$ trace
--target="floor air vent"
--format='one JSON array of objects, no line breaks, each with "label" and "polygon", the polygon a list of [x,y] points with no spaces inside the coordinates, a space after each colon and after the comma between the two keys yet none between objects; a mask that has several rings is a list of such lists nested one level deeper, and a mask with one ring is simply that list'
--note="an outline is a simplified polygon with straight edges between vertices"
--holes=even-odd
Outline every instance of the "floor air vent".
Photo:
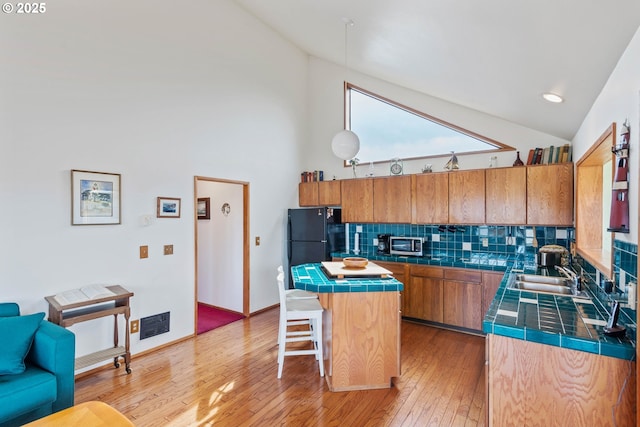
[{"label": "floor air vent", "polygon": [[170,328],[170,312],[167,312],[143,318],[140,319],[140,340],[164,333],[168,332]]}]

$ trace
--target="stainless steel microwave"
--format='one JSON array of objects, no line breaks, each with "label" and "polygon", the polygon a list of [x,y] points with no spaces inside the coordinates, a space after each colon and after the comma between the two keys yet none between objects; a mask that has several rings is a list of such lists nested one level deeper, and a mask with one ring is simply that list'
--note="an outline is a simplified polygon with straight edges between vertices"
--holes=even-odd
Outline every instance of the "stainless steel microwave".
[{"label": "stainless steel microwave", "polygon": [[422,251],[423,242],[423,238],[419,237],[401,237],[391,236],[389,240],[390,252],[391,255],[423,256],[423,249]]}]

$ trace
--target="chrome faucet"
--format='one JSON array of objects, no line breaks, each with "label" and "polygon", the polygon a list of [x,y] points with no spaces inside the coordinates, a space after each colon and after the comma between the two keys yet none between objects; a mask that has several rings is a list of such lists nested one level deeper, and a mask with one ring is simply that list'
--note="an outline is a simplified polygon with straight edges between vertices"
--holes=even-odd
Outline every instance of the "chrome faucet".
[{"label": "chrome faucet", "polygon": [[555,268],[569,280],[570,280],[571,284],[572,293],[575,295],[579,294],[582,290],[582,275],[578,275],[570,269],[565,267],[555,266]]}]

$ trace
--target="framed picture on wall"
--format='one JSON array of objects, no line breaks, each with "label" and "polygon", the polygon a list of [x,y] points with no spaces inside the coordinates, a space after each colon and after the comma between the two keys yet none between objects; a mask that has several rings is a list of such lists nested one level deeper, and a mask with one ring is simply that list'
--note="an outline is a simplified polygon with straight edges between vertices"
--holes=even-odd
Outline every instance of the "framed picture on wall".
[{"label": "framed picture on wall", "polygon": [[80,170],[71,170],[72,212],[72,225],[94,225],[117,224],[121,223],[120,195],[121,175],[112,173],[96,172]]},{"label": "framed picture on wall", "polygon": [[181,198],[157,197],[157,218],[179,218],[181,209]]},{"label": "framed picture on wall", "polygon": [[209,220],[210,218],[210,198],[198,198],[197,201],[197,216],[199,220]]}]

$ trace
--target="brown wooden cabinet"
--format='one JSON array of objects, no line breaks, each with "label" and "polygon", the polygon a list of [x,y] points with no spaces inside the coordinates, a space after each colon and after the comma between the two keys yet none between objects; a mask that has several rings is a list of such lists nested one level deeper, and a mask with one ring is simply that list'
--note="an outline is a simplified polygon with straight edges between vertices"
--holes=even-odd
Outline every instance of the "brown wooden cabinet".
[{"label": "brown wooden cabinet", "polygon": [[478,330],[482,330],[482,275],[481,271],[461,269],[444,269],[443,296],[444,324]]},{"label": "brown wooden cabinet", "polygon": [[327,206],[340,206],[341,202],[341,188],[340,181],[334,180],[332,181],[327,181],[305,182],[299,184],[299,206],[304,207]]},{"label": "brown wooden cabinet", "polygon": [[412,190],[413,211],[412,222],[419,224],[444,224],[448,223],[449,208],[449,173],[430,173],[413,175]]},{"label": "brown wooden cabinet", "polygon": [[342,222],[358,222],[369,223],[374,222],[373,209],[373,179],[367,178],[359,179],[342,180],[341,185],[342,197],[341,195],[342,217]]},{"label": "brown wooden cabinet", "polygon": [[443,269],[437,267],[412,265],[410,268],[410,277],[403,296],[403,315],[407,317],[441,323],[443,322]]},{"label": "brown wooden cabinet", "polygon": [[487,404],[488,426],[560,425],[569,426],[636,426],[635,396],[636,364],[627,360],[491,334],[487,334]]},{"label": "brown wooden cabinet", "polygon": [[401,282],[404,286],[404,290],[400,294],[400,311],[404,313],[404,295],[407,289],[407,285],[409,282],[409,265],[405,263],[391,262],[376,261],[374,263],[392,272],[395,279]]},{"label": "brown wooden cabinet", "polygon": [[485,209],[486,213],[485,218],[486,224],[507,225],[518,225],[526,223],[527,179],[527,169],[524,167],[512,167],[510,168],[491,168],[485,170],[486,187],[485,194]]},{"label": "brown wooden cabinet", "polygon": [[448,197],[449,209],[448,222],[454,224],[483,224],[485,221],[485,170],[466,170],[464,171],[457,171],[449,173]]},{"label": "brown wooden cabinet", "polygon": [[304,207],[309,207],[318,206],[318,182],[300,182],[298,190],[299,202],[299,206]]},{"label": "brown wooden cabinet", "polygon": [[373,179],[373,214],[374,222],[383,223],[410,223],[412,218],[411,211],[412,206],[411,195],[411,175],[395,176],[376,178]]},{"label": "brown wooden cabinet", "polygon": [[320,206],[341,206],[341,186],[340,181],[333,180],[331,181],[322,181],[318,182],[318,201]]},{"label": "brown wooden cabinet", "polygon": [[562,163],[558,164],[527,166],[527,225],[559,225],[573,226],[573,163]]}]

